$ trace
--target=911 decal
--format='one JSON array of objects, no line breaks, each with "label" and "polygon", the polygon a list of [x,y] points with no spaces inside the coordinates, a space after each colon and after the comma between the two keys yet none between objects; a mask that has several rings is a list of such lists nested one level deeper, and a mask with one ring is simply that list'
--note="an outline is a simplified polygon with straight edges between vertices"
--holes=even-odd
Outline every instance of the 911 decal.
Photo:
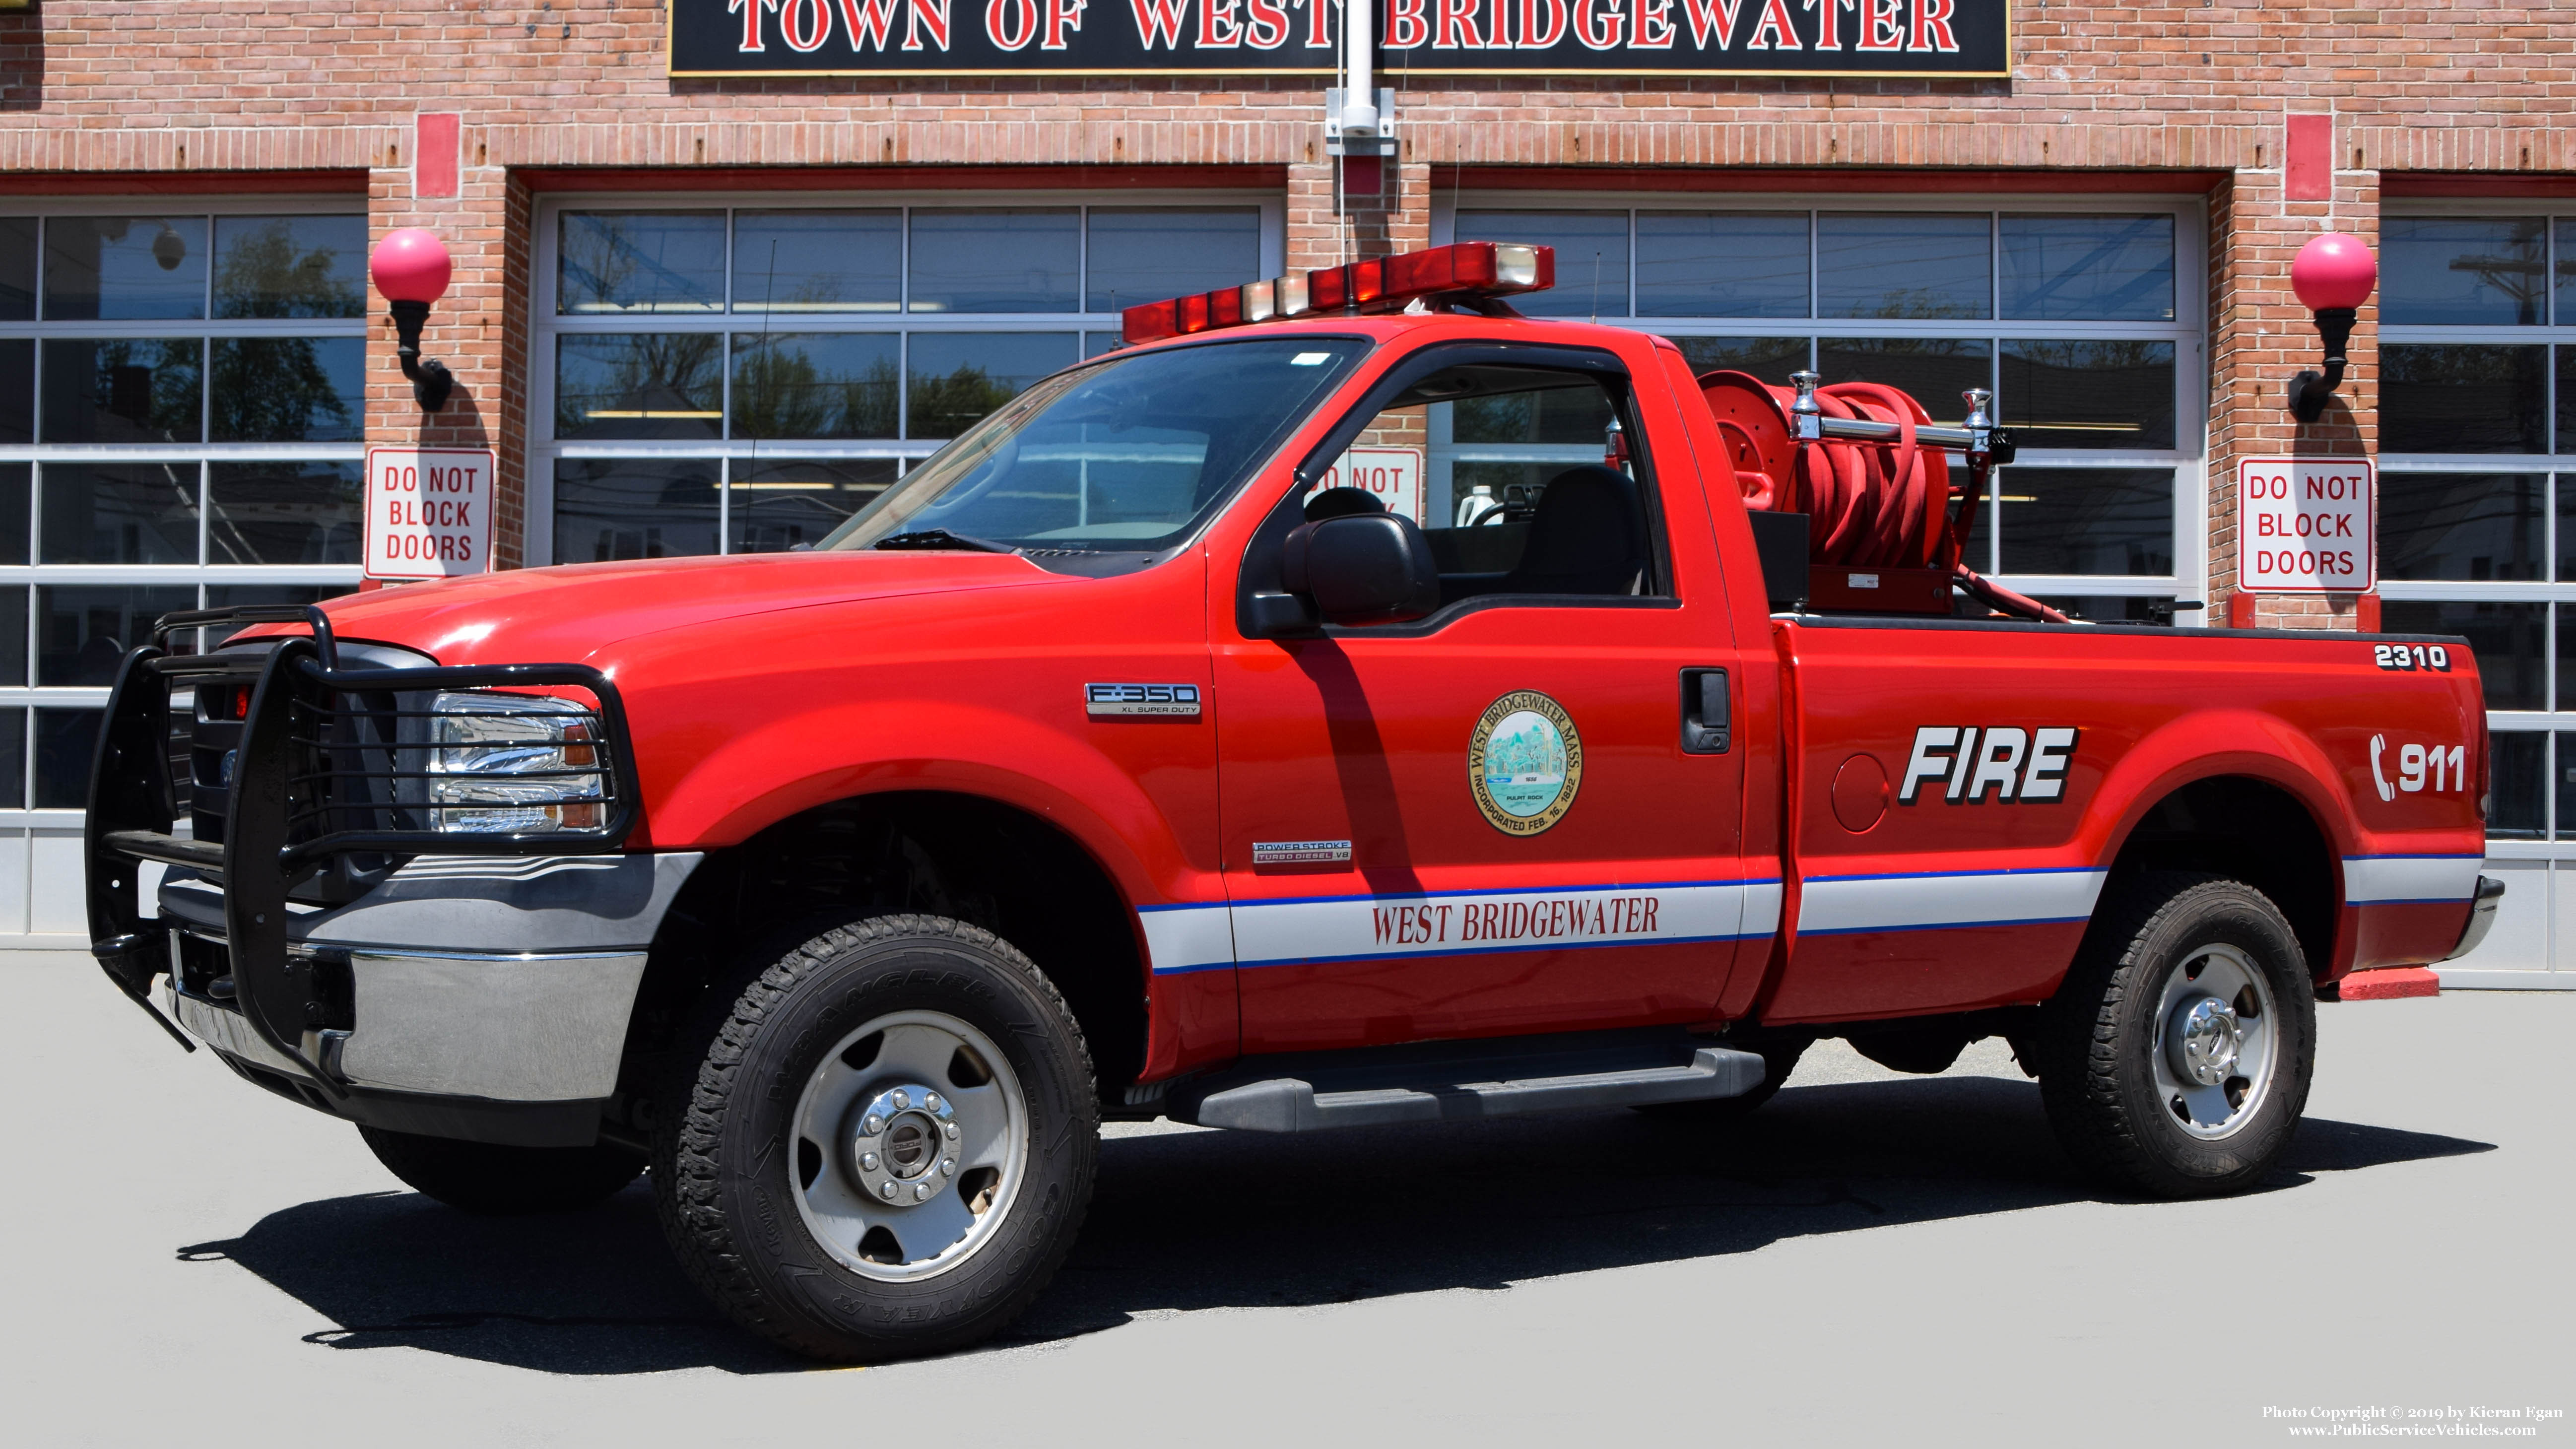
[{"label": "911 decal", "polygon": [[2451,662],[2446,646],[2437,645],[2380,643],[2373,646],[2374,664],[2383,671],[2404,671],[2427,670],[2438,672],[2450,672]]},{"label": "911 decal", "polygon": [[2004,803],[2051,803],[2063,798],[2066,772],[2080,733],[2074,727],[2045,727],[2032,731],[2017,727],[1919,726],[1897,795],[1899,803],[1917,804],[1928,784],[1936,787],[1942,800],[1954,803],[1982,803],[1989,797]]}]

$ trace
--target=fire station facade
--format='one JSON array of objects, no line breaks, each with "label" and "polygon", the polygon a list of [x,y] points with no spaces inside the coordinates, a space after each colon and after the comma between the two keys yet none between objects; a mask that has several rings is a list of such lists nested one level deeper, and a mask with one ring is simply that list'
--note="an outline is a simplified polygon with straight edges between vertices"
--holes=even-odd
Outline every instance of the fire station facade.
[{"label": "fire station facade", "polygon": [[[1337,0],[593,0],[556,3],[0,0],[0,934],[66,941],[82,928],[76,838],[89,747],[113,661],[167,609],[326,596],[358,587],[363,456],[370,443],[495,449],[499,566],[789,548],[820,536],[947,438],[1039,376],[1112,345],[1123,306],[1354,257],[1477,237],[1555,245],[1559,285],[1527,308],[1667,334],[1699,365],[1897,383],[1952,421],[1964,387],[1991,387],[2022,451],[1979,527],[1972,563],[2083,618],[2439,630],[2476,641],[2496,739],[2492,855],[2511,883],[2506,920],[2454,984],[2576,984],[2576,796],[2576,461],[2576,294],[2576,6],[2312,10],[2245,4],[2118,8],[2003,0],[1388,0],[1352,5],[1375,75],[1354,79]],[[2369,456],[2379,469],[2377,594],[2236,598],[2236,461],[2271,455]],[[2287,282],[2292,255],[2326,230],[2374,245],[2383,281],[2351,339],[2352,374],[2317,423],[2297,424],[2282,399],[2320,343]],[[364,265],[371,241],[400,226],[434,230],[457,263],[424,337],[458,382],[438,413],[416,403]],[[1428,440],[1426,508],[1600,447],[1599,440],[1512,431]],[[1375,88],[1391,105],[1364,131],[1327,107]]]}]

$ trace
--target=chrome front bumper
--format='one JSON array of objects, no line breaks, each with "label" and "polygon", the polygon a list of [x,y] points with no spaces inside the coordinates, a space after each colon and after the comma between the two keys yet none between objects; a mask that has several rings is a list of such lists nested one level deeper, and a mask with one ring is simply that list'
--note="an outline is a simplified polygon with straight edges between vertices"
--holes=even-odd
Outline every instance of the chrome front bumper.
[{"label": "chrome front bumper", "polygon": [[[348,951],[354,998],[354,1029],[306,1032],[304,1056],[353,1087],[516,1102],[597,1100],[615,1091],[631,1007],[647,961],[643,951],[548,954],[426,953],[357,949]],[[168,986],[172,1013],[185,1029],[220,1052],[271,1072],[306,1078],[305,1070],[259,1038],[238,1010]]]}]

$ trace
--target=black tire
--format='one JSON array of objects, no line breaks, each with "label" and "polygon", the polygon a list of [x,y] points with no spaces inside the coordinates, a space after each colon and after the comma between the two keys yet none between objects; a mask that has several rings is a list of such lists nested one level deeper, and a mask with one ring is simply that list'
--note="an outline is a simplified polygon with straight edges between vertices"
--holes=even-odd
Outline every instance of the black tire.
[{"label": "black tire", "polygon": [[618,1192],[646,1169],[645,1154],[605,1144],[587,1147],[535,1148],[462,1141],[362,1126],[359,1133],[379,1161],[398,1178],[427,1197],[467,1212],[492,1215],[514,1215],[575,1210],[588,1207]]},{"label": "black tire", "polygon": [[1643,1105],[1632,1109],[1651,1117],[1682,1123],[1713,1124],[1740,1120],[1771,1099],[1787,1081],[1811,1041],[1801,1037],[1760,1042],[1748,1047],[1763,1057],[1767,1068],[1762,1082],[1750,1091],[1735,1097]]},{"label": "black tire", "polygon": [[[2067,979],[2042,1013],[2037,1040],[2042,1098],[2058,1140],[2084,1171],[2116,1190],[2163,1198],[2205,1197],[2242,1191],[2262,1179],[2287,1147],[2303,1111],[2315,1059],[2314,995],[2306,959],[2293,930],[2268,896],[2241,882],[2205,874],[2161,872],[2136,877],[2107,899]],[[2166,1005],[2168,986],[2188,997],[2196,973],[2223,965],[2268,991],[2268,1002],[2237,992],[2232,1022],[2249,1000],[2272,1018],[2260,1068],[2212,1087],[2224,1109],[2194,1129],[2183,1124],[2195,1109],[2159,1082],[2158,1073],[2178,1074],[2171,1037],[2179,1025],[2157,1019],[2182,1009]]]},{"label": "black tire", "polygon": [[[801,1355],[836,1362],[873,1362],[961,1347],[1000,1331],[1042,1292],[1074,1242],[1094,1185],[1100,1113],[1086,1039],[1058,990],[1024,954],[986,931],[949,918],[895,914],[828,929],[709,1003],[657,1097],[654,1175],[664,1229],[686,1273],[737,1323]],[[947,1266],[895,1256],[893,1269],[862,1270],[869,1240],[836,1245],[816,1233],[806,1197],[826,1171],[852,1182],[857,1150],[815,1145],[796,1120],[837,1059],[866,1077],[850,1034],[899,1013],[961,1022],[997,1050],[1025,1107],[1014,1132],[1023,1152],[1012,1192],[979,1199],[972,1247]],[[971,1172],[947,1188],[921,1168],[934,1192],[955,1191],[963,1203]],[[895,1282],[870,1273],[919,1270],[930,1275]],[[861,1094],[887,1086],[868,1078]],[[1000,1222],[979,1221],[998,1206]]]}]

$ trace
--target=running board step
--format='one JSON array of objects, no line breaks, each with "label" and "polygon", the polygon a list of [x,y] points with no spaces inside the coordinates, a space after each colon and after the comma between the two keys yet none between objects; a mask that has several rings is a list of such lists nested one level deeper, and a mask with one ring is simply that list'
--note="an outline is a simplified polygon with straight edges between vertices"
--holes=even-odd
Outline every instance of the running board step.
[{"label": "running board step", "polygon": [[1670,1041],[1517,1051],[1507,1043],[1460,1044],[1469,1050],[1428,1050],[1405,1056],[1322,1055],[1263,1063],[1256,1059],[1221,1074],[1176,1085],[1164,1109],[1173,1119],[1205,1126],[1269,1132],[1304,1132],[1338,1127],[1496,1118],[1537,1113],[1729,1098],[1755,1090],[1765,1078],[1765,1061],[1753,1052]]}]

